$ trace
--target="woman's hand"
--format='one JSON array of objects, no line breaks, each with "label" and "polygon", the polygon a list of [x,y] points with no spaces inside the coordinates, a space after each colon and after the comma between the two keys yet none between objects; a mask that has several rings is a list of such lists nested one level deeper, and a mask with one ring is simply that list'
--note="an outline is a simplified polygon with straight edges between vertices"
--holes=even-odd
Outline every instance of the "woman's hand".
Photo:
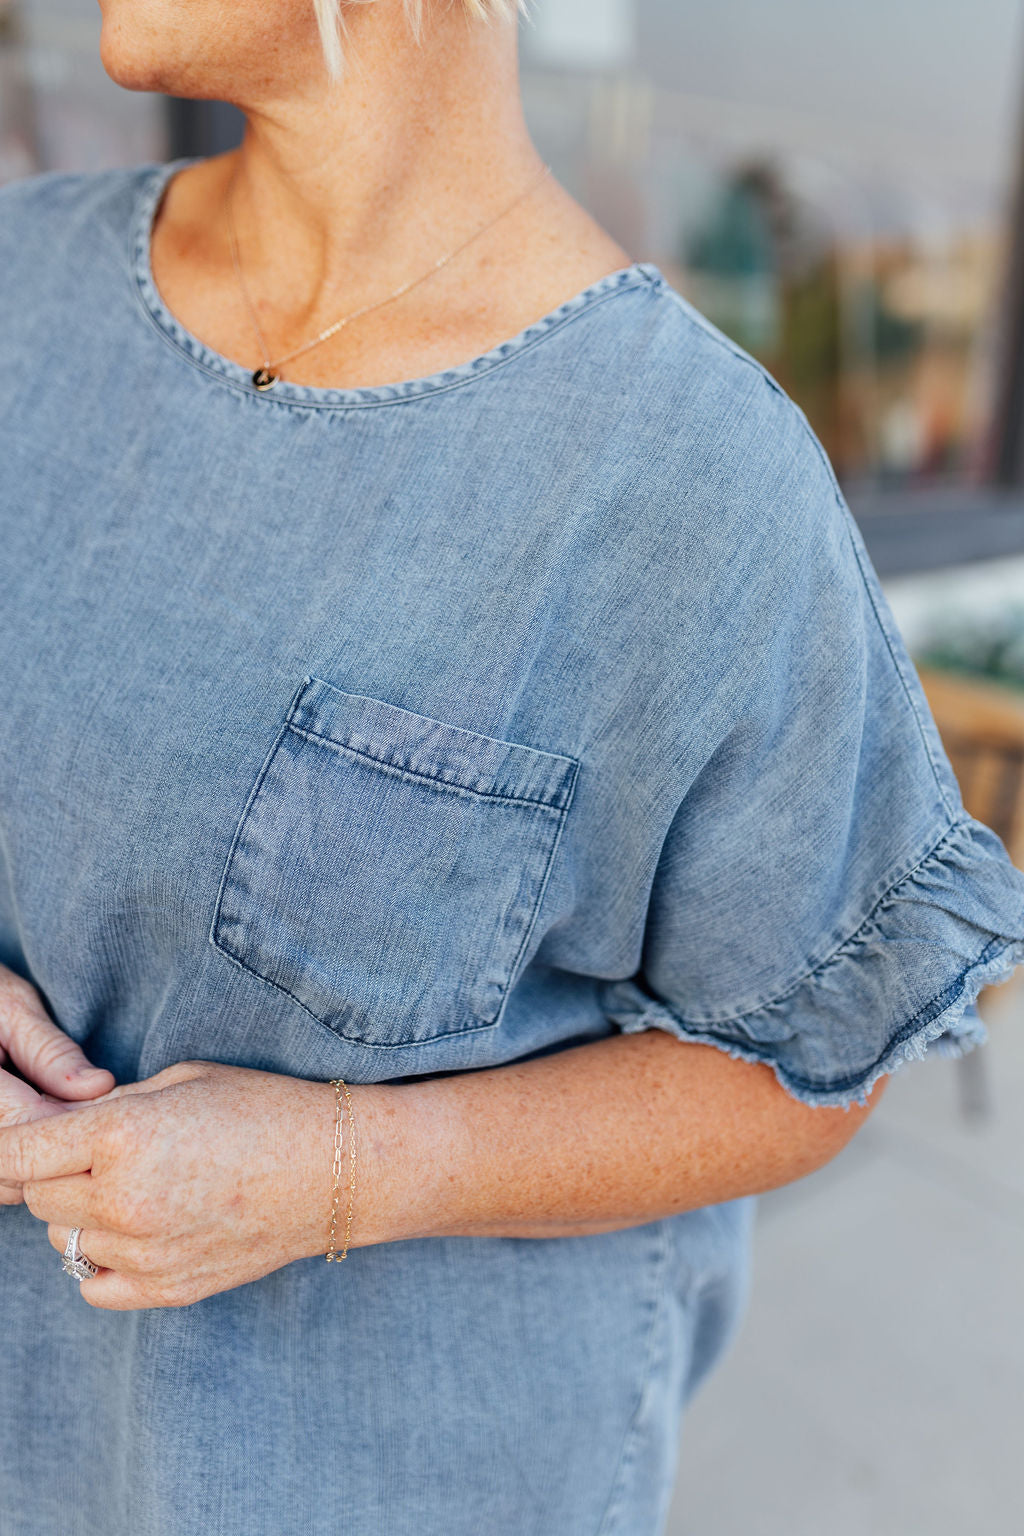
[{"label": "woman's hand", "polygon": [[[611,1231],[780,1186],[821,1167],[846,1145],[880,1098],[886,1078],[878,1079],[866,1105],[829,1109],[798,1101],[780,1085],[768,1064],[734,1060],[715,1047],[652,1030],[602,1039],[520,1062],[394,1084],[365,1085],[352,1089],[358,1151],[352,1247],[429,1236],[561,1237]],[[49,1225],[50,1242],[62,1251],[72,1227],[81,1227],[81,1248],[102,1270],[80,1287],[91,1305],[119,1309],[184,1305],[261,1277],[296,1259],[325,1252],[329,1222],[336,1101],[332,1085],[230,1066],[184,1061],[141,1083],[117,1087],[94,1104],[32,1124],[0,1127],[0,1178],[23,1184],[28,1209]]]},{"label": "woman's hand", "polygon": [[[91,1065],[82,1051],[50,1018],[35,987],[14,972],[0,964],[0,1127],[21,1124],[62,1113],[111,1090],[115,1080],[109,1071]],[[23,1198],[20,1184],[0,1179],[0,1204],[19,1204]],[[10,1062],[24,1077],[2,1070],[4,1062]]]},{"label": "woman's hand", "polygon": [[179,1306],[254,1280],[298,1258],[327,1251],[336,1095],[330,1084],[212,1063],[181,1062],[140,1083],[114,1088],[100,1103],[37,1125],[0,1130],[0,1176],[22,1180],[27,1208],[48,1225],[51,1244],[62,1252],[72,1227],[81,1227],[80,1248],[101,1270],[80,1286],[85,1301],[109,1309]]}]

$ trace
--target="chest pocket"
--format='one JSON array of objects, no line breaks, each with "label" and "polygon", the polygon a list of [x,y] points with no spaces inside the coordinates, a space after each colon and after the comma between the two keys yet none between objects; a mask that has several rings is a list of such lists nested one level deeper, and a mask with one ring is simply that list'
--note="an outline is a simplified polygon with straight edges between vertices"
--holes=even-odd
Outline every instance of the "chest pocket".
[{"label": "chest pocket", "polygon": [[496,1025],[527,948],[573,793],[578,767],[575,759],[488,737],[307,677],[298,692],[240,816],[222,876],[210,937],[216,948],[299,1002],[316,1019],[347,1038],[376,1046],[406,1046]]}]

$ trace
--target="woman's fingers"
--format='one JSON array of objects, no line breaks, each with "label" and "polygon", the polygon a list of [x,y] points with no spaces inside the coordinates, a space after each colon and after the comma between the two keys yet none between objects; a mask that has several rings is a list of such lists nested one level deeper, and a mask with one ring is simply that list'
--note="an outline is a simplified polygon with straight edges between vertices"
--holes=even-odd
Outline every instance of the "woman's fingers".
[{"label": "woman's fingers", "polygon": [[81,1282],[80,1288],[81,1296],[90,1306],[108,1310],[136,1310],[176,1306],[186,1304],[176,1299],[176,1293],[155,1289],[146,1282],[112,1269],[102,1269],[97,1275]]},{"label": "woman's fingers", "polygon": [[69,1231],[73,1225],[99,1226],[111,1233],[114,1229],[103,1202],[97,1198],[96,1187],[90,1174],[79,1174],[61,1178],[26,1182],[22,1188],[25,1202],[33,1215],[53,1228],[63,1226]]},{"label": "woman's fingers", "polygon": [[[8,1072],[0,1070],[0,1128],[22,1125],[65,1113],[76,1108],[76,1104],[40,1094],[28,1083]],[[0,1179],[0,1188],[21,1188],[12,1181]],[[15,1201],[0,1199],[0,1203],[19,1203]]]},{"label": "woman's fingers", "polygon": [[[153,1262],[148,1246],[98,1228],[85,1227],[80,1230],[78,1242],[79,1251],[99,1268],[97,1275],[80,1282],[82,1296],[92,1306],[113,1310],[128,1310],[182,1305],[193,1299],[163,1281],[161,1267]],[[48,1228],[48,1239],[55,1250],[64,1254],[72,1227],[52,1223]]]},{"label": "woman's fingers", "polygon": [[91,1171],[95,1147],[103,1138],[104,1129],[109,1132],[109,1122],[102,1113],[103,1103],[89,1103],[70,1107],[32,1123],[13,1124],[0,1127],[0,1181],[23,1184],[60,1178]]},{"label": "woman's fingers", "polygon": [[0,1125],[18,1124],[31,1117],[33,1111],[43,1103],[40,1095],[30,1084],[8,1072],[0,1070]]},{"label": "woman's fingers", "polygon": [[25,1124],[61,1113],[75,1105],[39,1094],[30,1084],[8,1072],[0,1070],[0,1128]]},{"label": "woman's fingers", "polygon": [[[89,1259],[102,1270],[113,1266],[115,1256],[112,1250],[119,1240],[97,1228],[83,1228],[79,1235],[79,1248],[82,1254]],[[48,1240],[57,1251],[63,1254],[73,1227],[51,1224],[48,1228]]]},{"label": "woman's fingers", "polygon": [[65,1100],[90,1099],[108,1091],[114,1084],[113,1074],[90,1064],[82,1049],[50,1019],[35,988],[5,967],[0,967],[0,1062],[7,1057],[38,1088]]}]

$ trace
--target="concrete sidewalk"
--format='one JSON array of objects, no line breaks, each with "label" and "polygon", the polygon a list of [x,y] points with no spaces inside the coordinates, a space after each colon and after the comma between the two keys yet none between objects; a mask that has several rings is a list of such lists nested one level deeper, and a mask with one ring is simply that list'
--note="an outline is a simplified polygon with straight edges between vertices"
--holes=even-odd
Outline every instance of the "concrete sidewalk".
[{"label": "concrete sidewalk", "polygon": [[760,1198],[751,1307],[730,1353],[691,1406],[684,1432],[679,1479],[665,1536],[1016,1536],[1024,1527],[1024,990],[1013,982],[981,1001],[991,1038],[978,1057],[992,1097],[989,1119],[965,1121],[958,1097],[958,1063],[937,1057],[913,1062],[894,1073],[880,1107],[839,1157],[811,1177]]}]

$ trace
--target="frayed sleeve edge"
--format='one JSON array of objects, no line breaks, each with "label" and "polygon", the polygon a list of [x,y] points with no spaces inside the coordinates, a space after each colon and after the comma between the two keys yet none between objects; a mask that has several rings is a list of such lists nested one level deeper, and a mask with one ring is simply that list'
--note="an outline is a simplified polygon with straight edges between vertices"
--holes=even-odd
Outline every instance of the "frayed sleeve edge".
[{"label": "frayed sleeve edge", "polygon": [[916,1029],[911,1021],[895,1032],[873,1065],[856,1074],[826,1082],[815,1082],[792,1073],[773,1057],[771,1046],[738,1041],[685,1022],[666,1005],[656,1003],[625,1019],[617,1026],[625,1033],[638,1033],[657,1027],[682,1040],[714,1046],[733,1058],[770,1066],[781,1086],[796,1100],[815,1107],[840,1107],[867,1106],[869,1092],[881,1076],[892,1073],[907,1062],[923,1058],[929,1050],[943,1056],[960,1057],[988,1040],[986,1025],[971,1007],[981,987],[1006,981],[1018,964],[1024,963],[1024,939],[1004,943],[994,938],[976,959],[916,1015],[937,1011]]}]

